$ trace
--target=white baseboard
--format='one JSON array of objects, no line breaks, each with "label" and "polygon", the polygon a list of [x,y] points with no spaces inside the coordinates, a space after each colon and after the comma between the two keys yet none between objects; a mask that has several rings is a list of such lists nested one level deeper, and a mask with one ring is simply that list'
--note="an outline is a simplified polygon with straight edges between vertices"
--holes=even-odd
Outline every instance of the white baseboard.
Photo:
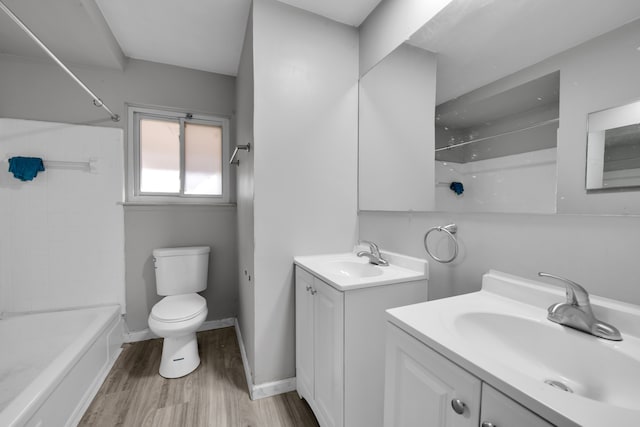
[{"label": "white baseboard", "polygon": [[[248,388],[251,400],[255,400],[280,394],[296,390],[296,378],[292,377],[281,380],[254,385],[249,363],[247,357],[238,322],[236,318],[227,318],[219,320],[207,321],[197,330],[202,331],[234,326],[240,350]],[[124,342],[129,343],[159,338],[147,328],[140,331],[126,332],[124,335]]]},{"label": "white baseboard", "polygon": [[[152,332],[147,328],[140,331],[126,332],[124,335],[124,342],[127,343],[137,342],[151,339],[160,338]],[[235,318],[225,318],[225,319],[206,321],[203,324],[198,330],[198,332],[209,330],[217,329],[227,327],[233,327],[235,324]]]},{"label": "white baseboard", "polygon": [[276,395],[285,393],[296,390],[296,377],[292,377],[281,380],[255,385],[254,384],[250,393],[251,399],[255,400]]},{"label": "white baseboard", "polygon": [[246,378],[248,388],[251,400],[255,400],[280,394],[296,390],[296,378],[294,377],[288,378],[281,380],[255,385],[253,382],[251,371],[247,356],[238,321],[236,318],[234,324]]}]

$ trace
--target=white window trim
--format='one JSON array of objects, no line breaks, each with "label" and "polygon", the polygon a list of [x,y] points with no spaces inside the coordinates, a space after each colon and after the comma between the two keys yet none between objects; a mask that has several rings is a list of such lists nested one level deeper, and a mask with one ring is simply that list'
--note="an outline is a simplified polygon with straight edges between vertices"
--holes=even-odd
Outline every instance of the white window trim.
[{"label": "white window trim", "polygon": [[[177,109],[167,109],[143,107],[130,104],[127,107],[127,147],[126,152],[127,174],[126,180],[127,186],[126,203],[137,204],[194,204],[201,205],[228,204],[230,199],[230,179],[229,162],[224,160],[229,158],[229,119],[225,117],[195,113],[190,113],[186,111]],[[139,186],[138,182],[140,170],[139,152],[136,140],[136,121],[134,117],[135,113],[138,113],[168,117],[184,118],[186,114],[192,114],[191,119],[198,121],[199,120],[221,124],[222,128],[222,196],[204,196],[156,194],[138,194]]]}]

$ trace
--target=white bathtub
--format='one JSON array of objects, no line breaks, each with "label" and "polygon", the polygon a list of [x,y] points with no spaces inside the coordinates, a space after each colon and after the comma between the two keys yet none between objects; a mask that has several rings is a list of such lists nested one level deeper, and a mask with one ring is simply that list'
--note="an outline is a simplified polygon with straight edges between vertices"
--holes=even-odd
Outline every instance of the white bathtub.
[{"label": "white bathtub", "polygon": [[77,423],[96,392],[120,351],[123,335],[119,306],[100,307],[14,316],[0,319],[0,426],[56,426],[71,426]]}]

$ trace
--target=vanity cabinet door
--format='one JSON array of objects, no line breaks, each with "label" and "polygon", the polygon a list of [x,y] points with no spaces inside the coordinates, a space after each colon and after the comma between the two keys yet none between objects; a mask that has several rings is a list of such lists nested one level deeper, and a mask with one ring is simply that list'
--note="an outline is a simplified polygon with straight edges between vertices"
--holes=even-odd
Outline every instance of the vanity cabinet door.
[{"label": "vanity cabinet door", "polygon": [[554,427],[548,422],[485,383],[483,383],[482,388],[481,427]]},{"label": "vanity cabinet door", "polygon": [[296,385],[299,396],[306,399],[309,403],[313,399],[314,379],[314,358],[313,354],[314,350],[313,319],[314,314],[313,305],[314,299],[311,291],[313,288],[313,276],[300,268],[296,268],[295,291],[296,341]]},{"label": "vanity cabinet door", "polygon": [[386,365],[385,374],[384,427],[475,427],[479,426],[481,384],[480,380],[429,348],[394,325],[387,323]]},{"label": "vanity cabinet door", "polygon": [[322,427],[342,427],[344,415],[344,304],[343,293],[314,277],[313,294],[314,323],[313,327],[314,347],[314,386],[315,404],[318,409],[317,416]]}]

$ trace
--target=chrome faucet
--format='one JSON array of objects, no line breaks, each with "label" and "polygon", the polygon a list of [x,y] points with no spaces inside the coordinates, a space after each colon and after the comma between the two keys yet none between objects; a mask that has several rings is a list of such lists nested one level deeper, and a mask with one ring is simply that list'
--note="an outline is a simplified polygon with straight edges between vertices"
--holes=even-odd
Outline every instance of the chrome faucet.
[{"label": "chrome faucet", "polygon": [[566,287],[566,302],[562,303],[555,303],[548,308],[548,319],[556,323],[576,329],[590,334],[600,338],[617,341],[623,340],[620,333],[616,327],[599,320],[594,316],[590,302],[588,292],[580,285],[570,280],[557,276],[539,271],[538,276],[553,278],[564,282]]},{"label": "chrome faucet", "polygon": [[369,263],[380,266],[387,266],[389,265],[388,261],[383,258],[380,253],[379,248],[375,243],[368,241],[363,240],[359,243],[367,243],[370,247],[370,252],[364,251],[357,252],[357,256],[360,257],[365,256],[369,258]]}]

